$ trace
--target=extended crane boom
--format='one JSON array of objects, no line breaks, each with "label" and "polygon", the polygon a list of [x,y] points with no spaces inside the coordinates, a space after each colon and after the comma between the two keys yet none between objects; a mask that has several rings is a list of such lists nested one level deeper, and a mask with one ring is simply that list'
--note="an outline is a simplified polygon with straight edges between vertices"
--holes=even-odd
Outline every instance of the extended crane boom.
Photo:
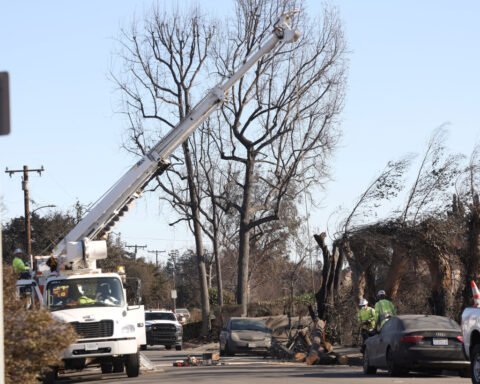
[{"label": "extended crane boom", "polygon": [[[54,250],[54,257],[63,256],[63,264],[73,265],[82,260],[87,261],[89,250],[98,249],[91,240],[109,233],[121,216],[127,211],[130,204],[135,198],[139,197],[145,186],[156,176],[162,173],[169,165],[169,157],[193,132],[201,123],[227,99],[227,91],[258,61],[275,47],[279,42],[288,43],[296,41],[299,36],[299,31],[291,29],[289,24],[291,18],[298,10],[283,14],[275,24],[272,36],[256,53],[249,57],[243,65],[229,78],[215,87],[191,110],[189,114],[130,169],[126,173],[95,205],[90,211],[57,245]],[[105,245],[98,244],[101,254],[105,248]]]}]

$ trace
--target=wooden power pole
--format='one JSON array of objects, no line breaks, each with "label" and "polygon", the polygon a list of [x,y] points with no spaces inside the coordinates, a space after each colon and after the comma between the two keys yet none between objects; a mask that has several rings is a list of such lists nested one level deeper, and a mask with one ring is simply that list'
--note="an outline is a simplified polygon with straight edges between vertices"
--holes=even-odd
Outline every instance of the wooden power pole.
[{"label": "wooden power pole", "polygon": [[43,166],[39,169],[28,169],[28,166],[24,165],[22,170],[9,170],[7,166],[5,173],[8,173],[11,178],[14,173],[23,172],[22,184],[22,188],[24,192],[24,198],[25,220],[25,234],[26,232],[25,241],[25,245],[26,255],[30,258],[32,257],[31,246],[31,230],[30,219],[29,196],[29,172],[37,172],[41,177],[41,172],[45,171]]},{"label": "wooden power pole", "polygon": [[138,249],[143,249],[148,247],[145,245],[141,246],[143,245],[133,244],[135,245],[125,245],[125,248],[134,248],[134,260],[138,259],[137,258],[137,253]]}]

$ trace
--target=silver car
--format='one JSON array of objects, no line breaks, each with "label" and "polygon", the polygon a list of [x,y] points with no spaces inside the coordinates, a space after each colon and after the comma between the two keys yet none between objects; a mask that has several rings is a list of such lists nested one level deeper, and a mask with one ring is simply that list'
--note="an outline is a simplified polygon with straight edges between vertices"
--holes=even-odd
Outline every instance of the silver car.
[{"label": "silver car", "polygon": [[264,322],[258,319],[252,318],[233,317],[228,320],[226,325],[222,330],[220,334],[220,356],[231,356],[237,353],[242,353],[259,352],[266,353],[271,346],[272,342],[271,332],[267,327]]}]

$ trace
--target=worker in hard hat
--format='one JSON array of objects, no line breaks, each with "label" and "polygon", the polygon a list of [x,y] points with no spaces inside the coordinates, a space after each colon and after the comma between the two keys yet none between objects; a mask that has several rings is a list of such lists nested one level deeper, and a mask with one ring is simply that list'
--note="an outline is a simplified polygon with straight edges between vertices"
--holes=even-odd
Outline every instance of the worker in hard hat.
[{"label": "worker in hard hat", "polygon": [[375,311],[373,308],[368,306],[368,302],[365,298],[361,298],[359,304],[360,309],[357,315],[361,327],[362,345],[361,352],[363,353],[365,346],[365,340],[369,337],[375,334],[375,326],[376,322],[375,317]]},{"label": "worker in hard hat", "polygon": [[21,249],[17,248],[14,252],[14,258],[12,263],[14,272],[19,276],[20,276],[20,274],[26,270],[25,265],[23,259],[22,261],[23,252]]},{"label": "worker in hard hat", "polygon": [[391,301],[387,300],[386,296],[386,292],[383,290],[379,290],[377,294],[378,301],[375,305],[375,320],[378,328],[380,329],[392,316],[396,316],[396,312],[394,306]]}]

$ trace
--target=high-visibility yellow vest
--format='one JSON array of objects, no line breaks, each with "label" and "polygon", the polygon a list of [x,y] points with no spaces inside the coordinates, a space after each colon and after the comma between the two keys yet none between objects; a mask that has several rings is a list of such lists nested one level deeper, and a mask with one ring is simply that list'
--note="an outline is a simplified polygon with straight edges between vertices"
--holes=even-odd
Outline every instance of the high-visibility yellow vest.
[{"label": "high-visibility yellow vest", "polygon": [[[362,308],[358,313],[357,317],[359,322],[362,323],[362,329],[363,328],[367,329],[371,329],[375,328],[375,310],[372,308],[367,306],[366,308]],[[367,322],[367,324],[363,324],[365,322]]]},{"label": "high-visibility yellow vest", "polygon": [[79,301],[80,304],[89,304],[97,302],[95,300],[90,298],[87,296],[84,295],[80,297],[78,301]]},{"label": "high-visibility yellow vest", "polygon": [[19,274],[25,270],[25,266],[23,261],[19,257],[15,257],[13,260],[13,268],[15,273],[18,274]]},{"label": "high-visibility yellow vest", "polygon": [[389,300],[383,299],[377,302],[375,306],[375,318],[377,325],[379,322],[382,327],[386,321],[387,321],[389,317],[397,315],[393,305]]}]

